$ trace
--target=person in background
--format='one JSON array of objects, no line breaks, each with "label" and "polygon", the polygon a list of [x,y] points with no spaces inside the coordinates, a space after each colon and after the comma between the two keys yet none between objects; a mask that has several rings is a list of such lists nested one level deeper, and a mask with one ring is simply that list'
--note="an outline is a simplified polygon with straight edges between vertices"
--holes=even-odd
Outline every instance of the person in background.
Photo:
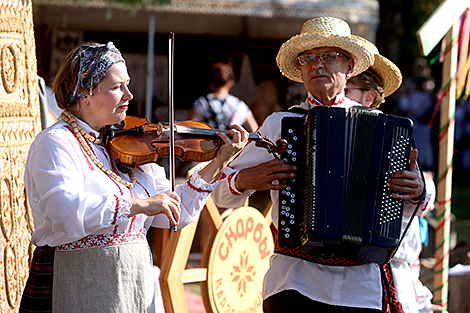
[{"label": "person in background", "polygon": [[[404,312],[411,313],[440,311],[441,307],[431,303],[432,295],[431,291],[419,281],[419,255],[421,251],[420,228],[420,220],[424,218],[415,216],[412,221],[410,227],[394,257],[390,263],[395,284],[398,295],[398,299],[402,304]],[[402,80],[402,76],[398,67],[390,60],[376,53],[373,65],[363,72],[349,79],[346,84],[345,93],[346,97],[357,102],[363,106],[378,109],[381,104],[385,102],[385,98],[391,95],[400,87]],[[427,211],[431,210],[435,196],[435,189],[433,181],[425,178],[426,190],[431,196]],[[408,222],[404,223],[405,228]]]},{"label": "person in background", "polygon": [[133,96],[129,89],[130,79],[125,61],[120,52],[111,42],[103,45],[89,41],[77,47],[67,55],[56,76],[53,88],[58,105],[63,110],[58,121],[38,135],[29,150],[24,177],[25,185],[34,220],[35,229],[30,240],[36,247],[33,257],[31,270],[21,302],[20,312],[111,312],[155,312],[155,301],[152,259],[146,236],[149,227],[169,228],[170,222],[180,228],[195,221],[215,186],[228,175],[223,173],[226,163],[246,145],[248,134],[241,126],[233,124],[226,134],[218,133],[223,142],[214,159],[173,191],[163,169],[155,163],[140,165],[122,172],[103,145],[106,127],[125,120],[129,104]]},{"label": "person in background", "polygon": [[189,118],[191,119],[205,122],[217,129],[223,130],[228,129],[230,124],[234,123],[242,125],[249,133],[254,133],[259,126],[250,109],[244,102],[233,95],[230,92],[234,84],[234,74],[232,69],[228,64],[221,62],[213,63],[210,69],[209,90],[209,94],[200,97],[193,102]]},{"label": "person in background", "polygon": [[[348,259],[323,260],[305,255],[295,249],[282,249],[276,248],[270,260],[270,266],[264,278],[263,289],[263,310],[268,313],[308,310],[318,312],[403,312],[402,306],[394,294],[386,292],[393,289],[393,283],[389,275],[381,275],[390,271],[388,266],[374,263],[358,264]],[[360,105],[345,97],[344,90],[348,79],[361,73],[371,66],[378,51],[376,47],[368,41],[360,37],[352,35],[348,24],[340,19],[329,17],[321,17],[306,21],[302,27],[301,33],[292,37],[281,46],[276,59],[277,64],[283,75],[292,80],[303,83],[308,93],[307,100],[299,105],[295,105],[287,111],[274,113],[267,117],[257,132],[275,142],[281,137],[281,122],[284,117],[291,116],[301,117],[309,110],[318,106],[332,106],[344,108]],[[238,156],[228,166],[235,171],[229,175],[229,179],[214,190],[213,198],[217,205],[225,207],[233,207],[241,205],[249,195],[258,190],[271,190],[272,208],[278,208],[279,190],[286,188],[286,184],[278,183],[283,179],[290,179],[303,173],[295,173],[296,167],[285,163],[262,151],[257,150],[254,144],[248,144]],[[393,174],[386,186],[396,191],[393,198],[404,201],[404,220],[409,219],[416,206],[416,201],[424,200],[417,213],[423,213],[428,197],[424,189],[424,183],[416,168],[418,150],[413,150],[410,159],[410,168]],[[278,210],[272,209],[272,218],[274,227],[278,227]],[[337,263],[333,267],[330,262]]]},{"label": "person in background", "polygon": [[436,129],[428,127],[433,112],[435,101],[433,93],[434,92],[435,84],[433,77],[431,75],[431,69],[426,59],[422,58],[415,59],[413,67],[413,76],[405,78],[401,88],[397,91],[396,96],[398,102],[397,106],[398,114],[404,116],[408,117],[413,120],[414,126],[414,136],[416,144],[421,153],[420,160],[424,171],[436,171],[436,153],[437,149],[435,147],[437,144]]},{"label": "person in background", "polygon": [[398,67],[388,59],[376,53],[373,65],[363,72],[349,79],[346,84],[345,93],[346,97],[364,106],[374,108],[378,108],[385,102],[385,98],[391,95],[400,87],[402,80],[402,76]]}]

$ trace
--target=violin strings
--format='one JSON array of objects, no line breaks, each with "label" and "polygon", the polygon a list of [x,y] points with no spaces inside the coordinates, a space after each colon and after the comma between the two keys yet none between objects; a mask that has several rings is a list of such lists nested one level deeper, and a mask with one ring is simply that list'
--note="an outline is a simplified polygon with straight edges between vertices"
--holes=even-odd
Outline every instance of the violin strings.
[{"label": "violin strings", "polygon": [[103,140],[101,133],[99,138],[95,138],[87,133],[77,125],[74,117],[70,111],[65,110],[61,113],[60,118],[70,125],[72,129],[80,144],[95,165],[99,168],[106,174],[118,182],[124,185],[129,188],[133,188],[136,182],[136,178],[135,174],[133,170],[129,168],[129,175],[132,182],[128,182],[118,175],[111,170],[105,167],[103,163],[99,161],[94,153],[91,149],[86,143],[85,140],[88,140],[99,145]]},{"label": "violin strings", "polygon": [[217,131],[218,133],[218,130],[210,129],[203,129],[194,127],[180,126],[176,126],[177,130],[177,133],[184,135],[194,135],[211,136],[215,138],[219,138],[216,134]]}]

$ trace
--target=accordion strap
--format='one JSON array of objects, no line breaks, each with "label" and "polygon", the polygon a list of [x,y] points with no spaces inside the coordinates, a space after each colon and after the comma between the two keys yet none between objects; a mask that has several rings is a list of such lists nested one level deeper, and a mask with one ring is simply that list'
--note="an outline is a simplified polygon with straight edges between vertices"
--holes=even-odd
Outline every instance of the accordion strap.
[{"label": "accordion strap", "polygon": [[347,258],[343,257],[335,257],[327,259],[312,255],[306,255],[301,252],[297,248],[280,249],[276,244],[274,251],[276,253],[298,258],[315,263],[324,265],[333,266],[354,266],[368,264],[368,263]]},{"label": "accordion strap", "polygon": [[307,255],[295,248],[290,248],[282,249],[278,246],[277,233],[276,228],[271,224],[271,229],[274,239],[274,253],[278,253],[292,257],[298,258],[315,263],[324,265],[335,266],[354,266],[368,264],[368,263],[347,258],[343,257],[338,257],[330,258],[326,259],[318,256],[311,255]]}]

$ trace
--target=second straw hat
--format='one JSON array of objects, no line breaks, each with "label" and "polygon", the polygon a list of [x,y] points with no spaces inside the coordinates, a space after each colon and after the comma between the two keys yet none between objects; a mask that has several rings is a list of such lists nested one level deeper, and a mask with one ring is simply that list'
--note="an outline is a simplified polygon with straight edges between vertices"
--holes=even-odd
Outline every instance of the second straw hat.
[{"label": "second straw hat", "polygon": [[387,97],[395,92],[400,86],[402,82],[402,76],[401,72],[397,66],[391,61],[385,57],[378,54],[375,57],[375,61],[371,67],[380,77],[382,81],[384,90],[384,97]]}]

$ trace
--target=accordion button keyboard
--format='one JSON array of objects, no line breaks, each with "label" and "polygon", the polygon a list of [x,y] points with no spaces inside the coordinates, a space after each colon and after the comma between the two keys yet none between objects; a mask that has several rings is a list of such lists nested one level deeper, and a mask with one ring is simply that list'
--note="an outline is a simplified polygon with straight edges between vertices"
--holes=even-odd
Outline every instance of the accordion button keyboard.
[{"label": "accordion button keyboard", "polygon": [[408,168],[412,130],[412,123],[409,119],[385,114],[362,107],[343,108],[315,107],[303,117],[288,116],[283,118],[281,124],[281,138],[287,140],[288,148],[280,157],[285,163],[297,166],[296,178],[279,180],[286,188],[279,193],[279,206],[273,209],[278,210],[278,230],[277,237],[279,247],[288,251],[292,248],[299,248],[303,254],[329,256],[335,254],[365,262],[382,263],[388,262],[396,247],[401,231],[403,208],[403,201],[396,200],[391,196],[397,192],[386,186],[393,174],[404,169]]},{"label": "accordion button keyboard", "polygon": [[[278,243],[280,247],[287,246],[297,245],[298,236],[296,235],[299,230],[299,222],[297,216],[301,216],[295,212],[301,209],[296,207],[301,204],[296,202],[296,198],[300,196],[301,189],[298,185],[299,180],[295,178],[281,180],[281,183],[286,185],[287,187],[279,193],[279,214]],[[281,158],[285,163],[297,166],[297,175],[301,175],[302,164],[299,164],[302,149],[304,149],[301,138],[303,138],[303,123],[301,118],[293,117],[284,117],[280,136],[288,142],[288,149],[285,153],[281,154]]]}]

